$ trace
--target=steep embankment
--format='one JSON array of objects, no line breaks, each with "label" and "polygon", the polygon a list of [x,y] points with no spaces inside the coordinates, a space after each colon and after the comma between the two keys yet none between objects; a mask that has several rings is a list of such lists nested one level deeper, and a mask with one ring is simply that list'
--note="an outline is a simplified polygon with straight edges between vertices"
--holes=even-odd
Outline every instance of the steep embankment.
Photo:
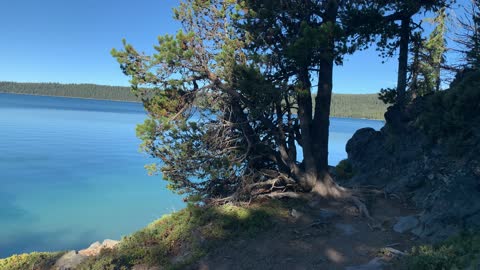
[{"label": "steep embankment", "polygon": [[[33,95],[55,96],[66,97],[85,98],[106,100],[127,101],[139,102],[139,100],[131,92],[129,87],[99,85],[91,84],[70,84],[48,83],[27,83],[5,82],[0,82],[0,93],[28,94]],[[332,98],[331,113],[333,117],[365,118],[368,119],[383,119],[383,115],[386,110],[386,105],[381,102],[376,94],[334,94]]]},{"label": "steep embankment", "polygon": [[398,112],[396,107],[390,108],[386,115],[387,125],[380,131],[369,129],[359,130],[347,144],[348,161],[351,165],[354,176],[347,183],[353,186],[373,186],[411,202],[422,212],[418,217],[419,224],[410,231],[422,239],[438,241],[462,231],[479,229],[480,223],[480,72],[467,72],[457,78],[449,90],[440,92],[415,100],[403,114]]}]

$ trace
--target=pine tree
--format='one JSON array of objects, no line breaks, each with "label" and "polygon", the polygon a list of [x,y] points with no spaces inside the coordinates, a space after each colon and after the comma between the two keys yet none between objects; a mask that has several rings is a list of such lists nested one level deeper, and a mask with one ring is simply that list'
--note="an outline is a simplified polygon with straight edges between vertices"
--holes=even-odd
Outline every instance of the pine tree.
[{"label": "pine tree", "polygon": [[436,17],[431,20],[431,23],[436,24],[428,39],[423,38],[421,32],[415,33],[412,38],[412,62],[410,66],[411,79],[409,86],[409,91],[414,99],[417,96],[422,96],[432,92],[440,90],[441,80],[441,69],[445,62],[446,42],[446,9],[442,8],[437,13]]},{"label": "pine tree", "polygon": [[[369,20],[373,24],[367,29],[371,30],[370,34],[379,37],[378,48],[383,51],[383,56],[389,57],[394,56],[398,49],[398,72],[396,92],[394,96],[396,97],[396,103],[402,107],[406,102],[406,92],[408,84],[409,62],[409,56],[411,52],[412,37],[419,27],[419,23],[415,22],[414,17],[422,12],[437,11],[447,6],[455,0],[444,0],[440,1],[434,0],[407,0],[390,0],[386,1],[382,0],[371,1],[371,13],[366,15],[378,19],[376,20]],[[390,96],[390,91],[387,91],[387,95]]]},{"label": "pine tree", "polygon": [[[278,2],[273,0],[250,1],[218,0],[205,1],[187,0],[175,12],[176,19],[182,23],[182,29],[174,36],[161,36],[154,55],[143,55],[126,42],[123,50],[112,52],[119,62],[124,73],[130,77],[133,91],[140,96],[150,117],[137,130],[146,152],[160,159],[160,163],[149,167],[152,173],[161,172],[174,191],[191,195],[191,198],[232,200],[249,198],[280,190],[314,192],[325,198],[348,200],[360,204],[353,191],[338,186],[330,176],[328,170],[328,140],[334,64],[341,64],[343,55],[352,51],[363,42],[350,46],[349,36],[354,34],[343,20],[357,1],[335,0],[291,0]],[[319,81],[314,107],[312,97],[313,80]],[[302,148],[304,157],[297,157],[298,147]]]},{"label": "pine tree", "polygon": [[430,82],[433,86],[428,85],[427,91],[431,90],[434,91],[439,91],[441,83],[441,70],[442,66],[445,62],[446,42],[445,34],[447,30],[446,27],[446,8],[442,8],[442,9],[438,11],[437,16],[433,19],[433,23],[437,25],[436,26],[430,35],[424,46],[423,63],[424,67],[422,67],[425,81]]},{"label": "pine tree", "polygon": [[471,17],[471,20],[467,22],[460,22],[466,32],[466,39],[461,39],[460,43],[465,46],[465,51],[466,61],[469,68],[476,69],[480,69],[480,0],[474,0],[471,7],[471,11],[468,12]]}]

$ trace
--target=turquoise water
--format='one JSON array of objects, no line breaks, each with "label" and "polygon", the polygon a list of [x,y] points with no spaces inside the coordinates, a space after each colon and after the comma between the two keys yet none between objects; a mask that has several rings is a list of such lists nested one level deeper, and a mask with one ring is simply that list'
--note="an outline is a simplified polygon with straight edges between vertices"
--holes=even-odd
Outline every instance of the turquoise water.
[{"label": "turquoise water", "polygon": [[[135,126],[146,117],[141,105],[133,103],[21,95],[0,94],[0,257],[23,252],[80,249],[95,241],[108,238],[117,239],[134,231],[165,214],[183,208],[182,199],[166,190],[164,182],[158,177],[148,177],[143,166],[150,161],[148,157],[138,151],[139,140],[135,136]],[[345,143],[357,129],[369,126],[378,129],[384,124],[380,121],[332,118],[331,125],[330,163],[335,164],[346,156]]]}]

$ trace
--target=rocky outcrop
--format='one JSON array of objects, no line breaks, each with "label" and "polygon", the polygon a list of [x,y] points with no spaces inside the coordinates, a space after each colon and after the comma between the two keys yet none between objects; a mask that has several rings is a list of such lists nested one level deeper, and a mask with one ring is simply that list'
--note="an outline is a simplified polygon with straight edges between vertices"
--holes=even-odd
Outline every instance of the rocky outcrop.
[{"label": "rocky outcrop", "polygon": [[80,255],[87,256],[96,256],[100,253],[102,249],[113,249],[120,242],[113,240],[107,239],[103,241],[103,243],[98,242],[98,241],[92,244],[86,249],[81,250],[78,252]]},{"label": "rocky outcrop", "polygon": [[74,269],[83,262],[87,259],[87,256],[82,255],[75,251],[70,251],[65,254],[59,259],[58,259],[53,268],[53,269],[58,270],[70,270]]},{"label": "rocky outcrop", "polygon": [[459,155],[452,155],[448,148],[442,142],[444,138],[436,138],[435,142],[428,138],[423,131],[416,127],[417,116],[421,115],[425,100],[419,100],[406,111],[402,117],[396,117],[395,108],[391,108],[386,115],[387,123],[383,130],[377,131],[370,128],[358,130],[347,144],[346,148],[348,159],[352,166],[355,173],[354,177],[343,183],[349,186],[373,186],[385,190],[386,193],[395,194],[412,202],[423,213],[417,218],[410,218],[401,221],[397,229],[403,232],[408,231],[413,233],[420,237],[434,241],[441,240],[457,232],[480,227],[480,158],[475,149],[467,149]]},{"label": "rocky outcrop", "polygon": [[119,241],[112,240],[106,239],[102,243],[96,242],[92,244],[86,249],[81,250],[77,252],[78,251],[71,251],[66,253],[59,259],[58,259],[53,268],[55,270],[71,270],[75,269],[82,263],[90,257],[99,255],[103,249],[113,249],[117,244],[118,246]]}]

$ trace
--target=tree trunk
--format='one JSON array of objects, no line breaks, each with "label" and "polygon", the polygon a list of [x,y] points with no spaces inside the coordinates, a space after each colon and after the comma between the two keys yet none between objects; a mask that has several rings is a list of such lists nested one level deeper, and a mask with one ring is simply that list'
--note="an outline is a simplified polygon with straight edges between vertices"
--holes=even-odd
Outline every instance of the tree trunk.
[{"label": "tree trunk", "polygon": [[[321,56],[319,65],[320,69],[318,75],[318,84],[313,123],[314,151],[317,173],[317,181],[314,188],[316,192],[325,197],[335,196],[339,195],[340,189],[335,183],[329,174],[328,169],[328,153],[330,116],[330,112],[333,83],[333,75],[335,48],[335,33],[329,33],[325,45],[325,49]],[[330,0],[324,16],[324,24],[330,24],[335,25],[337,18],[339,5],[337,1]]]},{"label": "tree trunk", "polygon": [[434,90],[438,92],[439,90],[440,92],[441,82],[441,62],[439,62],[435,68],[435,77],[436,79],[435,84],[435,88]]},{"label": "tree trunk", "polygon": [[398,73],[397,86],[397,103],[401,108],[405,103],[405,96],[407,84],[408,60],[409,47],[410,35],[410,17],[404,18],[401,22],[400,45]]},{"label": "tree trunk", "polygon": [[330,116],[331,99],[333,84],[333,60],[329,59],[322,59],[320,62],[320,70],[318,78],[319,83],[315,103],[315,114],[313,127],[314,129],[315,141],[314,146],[317,169],[321,172],[328,170],[328,151]]},{"label": "tree trunk", "polygon": [[311,86],[310,77],[307,69],[300,71],[299,79],[302,84],[301,91],[297,94],[298,102],[298,115],[300,123],[301,135],[301,143],[303,150],[303,160],[304,172],[298,177],[301,185],[305,190],[310,191],[315,185],[317,178],[317,173],[316,162],[314,152],[314,139],[312,136],[312,120],[313,116],[312,107]]},{"label": "tree trunk", "polygon": [[411,85],[410,83],[411,96],[412,100],[417,98],[418,95],[420,95],[418,85],[418,78],[420,70],[420,64],[419,64],[421,45],[422,43],[420,38],[415,41],[415,45],[413,49],[413,61],[411,69]]}]

